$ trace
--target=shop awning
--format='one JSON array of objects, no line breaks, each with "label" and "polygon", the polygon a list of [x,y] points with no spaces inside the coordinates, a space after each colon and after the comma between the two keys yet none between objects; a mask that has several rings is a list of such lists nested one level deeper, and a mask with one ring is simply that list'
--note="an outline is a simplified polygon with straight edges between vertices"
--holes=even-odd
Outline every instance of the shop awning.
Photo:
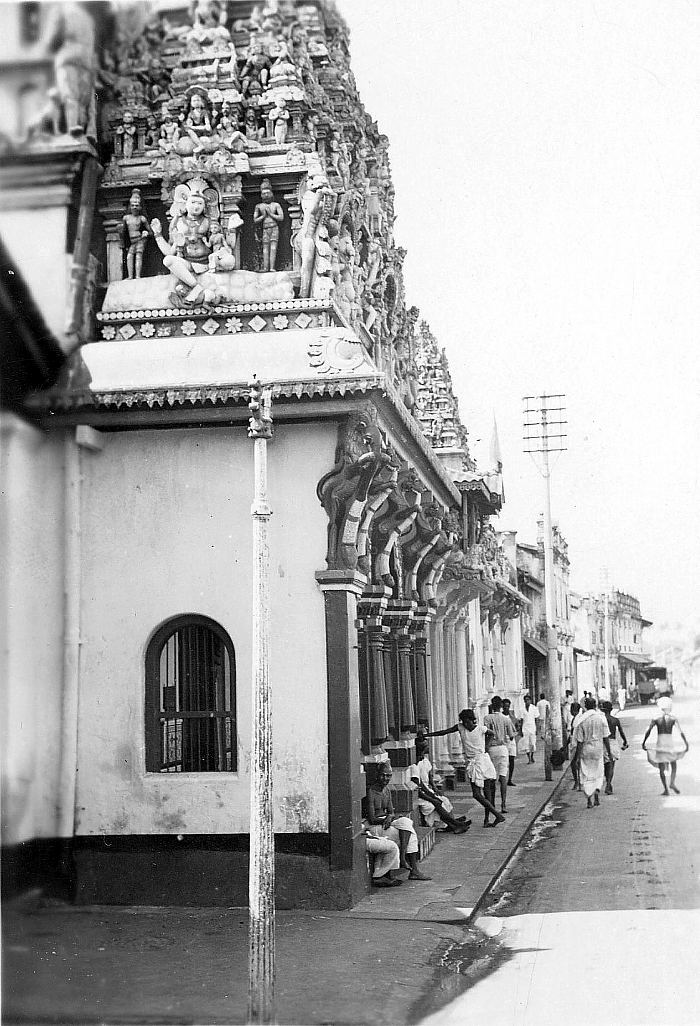
[{"label": "shop awning", "polygon": [[647,655],[636,653],[619,653],[620,660],[626,661],[632,665],[638,665],[642,666],[651,664],[653,660]]},{"label": "shop awning", "polygon": [[539,641],[531,637],[524,637],[523,639],[525,643],[531,647],[535,651],[539,654],[545,657],[547,656],[547,649],[545,645]]}]

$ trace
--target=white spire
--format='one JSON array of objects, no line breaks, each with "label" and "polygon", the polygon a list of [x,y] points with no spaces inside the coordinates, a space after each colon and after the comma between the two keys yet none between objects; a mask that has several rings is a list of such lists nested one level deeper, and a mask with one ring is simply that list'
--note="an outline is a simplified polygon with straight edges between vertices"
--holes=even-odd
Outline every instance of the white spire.
[{"label": "white spire", "polygon": [[502,459],[496,419],[494,410],[492,433],[489,452],[490,458],[490,463],[495,472],[502,472]]}]

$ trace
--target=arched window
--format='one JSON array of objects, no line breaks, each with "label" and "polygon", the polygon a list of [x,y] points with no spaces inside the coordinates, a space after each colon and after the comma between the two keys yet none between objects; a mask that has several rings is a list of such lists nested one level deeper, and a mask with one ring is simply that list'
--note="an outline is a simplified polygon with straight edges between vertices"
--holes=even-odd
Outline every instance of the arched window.
[{"label": "arched window", "polygon": [[204,616],[188,615],[170,620],[157,631],[146,650],[146,769],[150,772],[228,772],[237,770],[235,670],[235,654],[231,640],[220,625]]}]

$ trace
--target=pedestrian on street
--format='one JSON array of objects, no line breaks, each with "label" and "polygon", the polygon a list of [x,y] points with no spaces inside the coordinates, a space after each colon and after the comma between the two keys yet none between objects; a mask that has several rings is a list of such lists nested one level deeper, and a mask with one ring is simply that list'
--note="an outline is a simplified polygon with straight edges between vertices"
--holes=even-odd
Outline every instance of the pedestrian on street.
[{"label": "pedestrian on street", "polygon": [[[672,715],[672,700],[668,697],[661,697],[657,704],[662,713],[654,718],[648,728],[642,742],[642,749],[646,751],[649,763],[658,768],[663,788],[663,796],[669,795],[665,774],[667,766],[671,766],[670,789],[677,794],[681,793],[675,784],[676,777],[677,761],[685,755],[689,746],[685,736],[676,717]],[[646,748],[646,742],[655,726],[657,730],[657,741],[654,747]],[[684,747],[672,736],[674,727],[677,727],[683,741]]]},{"label": "pedestrian on street", "polygon": [[626,690],[623,684],[618,689],[617,697],[618,701],[619,710],[623,712],[626,704]]},{"label": "pedestrian on street", "polygon": [[547,726],[547,719],[551,712],[551,706],[544,693],[542,692],[537,703],[537,707],[539,718],[539,733],[541,738],[544,740]]},{"label": "pedestrian on street", "polygon": [[610,758],[609,729],[605,715],[596,708],[596,700],[591,696],[585,699],[586,710],[577,725],[574,737],[577,745],[575,757],[579,765],[583,790],[586,795],[588,809],[599,806],[599,795],[604,782],[604,753]]},{"label": "pedestrian on street", "polygon": [[[620,758],[620,752],[628,749],[628,743],[619,719],[612,714],[612,704],[609,700],[599,704],[606,718],[610,732],[609,745],[611,758],[604,758],[605,788],[605,794],[612,794],[614,789],[612,785],[615,768],[615,762]],[[618,731],[623,743],[621,748],[617,740]]]},{"label": "pedestrian on street", "polygon": [[522,726],[523,749],[527,755],[529,763],[534,763],[534,757],[536,749],[537,739],[537,721],[539,718],[539,712],[536,706],[532,703],[529,695],[526,695],[524,699],[525,710],[523,715]]},{"label": "pedestrian on street", "polygon": [[580,704],[574,701],[571,705],[570,712],[572,717],[568,742],[571,750],[573,749],[570,763],[574,782],[572,786],[574,790],[581,791],[580,767],[575,756],[576,743],[574,738],[575,730],[583,714]]},{"label": "pedestrian on street", "polygon": [[[497,772],[500,790],[501,808],[501,813],[505,814],[507,810],[507,786],[509,767],[509,754],[508,743],[516,739],[510,719],[502,711],[502,701],[499,695],[493,695],[491,702],[491,712],[485,717],[484,724],[487,730],[486,741],[486,750]],[[487,781],[485,788],[486,797],[495,805],[496,792],[495,787],[495,781]]]},{"label": "pedestrian on street", "polygon": [[517,754],[517,738],[520,732],[520,722],[517,718],[512,708],[510,699],[504,698],[502,706],[503,714],[510,719],[514,734],[513,738],[508,740],[508,753],[509,759],[508,786],[515,786],[513,776]]},{"label": "pedestrian on street", "polygon": [[[424,736],[442,736],[455,732],[459,733],[465,760],[465,767],[467,778],[470,782],[473,798],[485,809],[484,827],[493,827],[505,821],[505,817],[498,813],[493,803],[486,798],[483,788],[486,780],[496,781],[497,774],[492,762],[485,749],[486,728],[477,723],[475,711],[471,709],[463,709],[459,714],[459,722],[454,726],[440,730],[425,733]],[[490,815],[494,817],[493,824],[489,820]]]}]

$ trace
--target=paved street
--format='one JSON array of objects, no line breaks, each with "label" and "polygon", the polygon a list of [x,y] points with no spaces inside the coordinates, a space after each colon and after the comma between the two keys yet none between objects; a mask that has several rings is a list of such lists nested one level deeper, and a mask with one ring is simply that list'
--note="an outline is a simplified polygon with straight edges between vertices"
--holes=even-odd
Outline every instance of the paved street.
[{"label": "paved street", "polygon": [[[466,784],[452,796],[458,812],[474,816],[474,827],[464,836],[442,835],[422,867],[432,880],[406,883],[393,890],[376,890],[347,912],[279,912],[277,916],[277,1003],[279,1023],[415,1023],[438,1002],[447,1002],[470,982],[442,954],[465,938],[465,923],[561,779],[545,782],[541,758],[533,767],[520,760],[516,772],[518,787],[511,789],[507,824],[495,830],[484,830]],[[4,1021],[22,1023],[245,1023],[247,980],[247,909],[76,907],[33,902],[6,910],[4,918]]]},{"label": "paved street", "polygon": [[649,708],[629,707],[621,717],[631,745],[616,768],[615,795],[602,798],[601,808],[587,811],[583,795],[562,788],[536,823],[517,856],[490,895],[466,941],[444,952],[444,960],[473,981],[469,989],[422,1020],[432,1026],[470,1021],[515,1026],[545,1026],[550,1023],[614,1024],[697,1024],[700,999],[696,946],[700,930],[700,884],[697,876],[700,845],[700,748],[697,743],[700,720],[700,698],[680,695],[673,703],[692,749],[678,765],[680,796],[662,797],[658,772],[650,767],[639,746],[653,711]]},{"label": "paved street", "polygon": [[[631,745],[617,766],[615,794],[588,812],[582,795],[569,790],[570,775],[545,783],[540,760],[530,768],[519,758],[506,827],[485,831],[464,786],[455,795],[456,810],[475,816],[467,837],[442,836],[422,867],[433,880],[372,893],[349,912],[286,912],[277,914],[277,994],[279,1023],[483,1023],[491,1026],[647,1024],[697,1024],[700,999],[694,952],[700,924],[697,856],[700,840],[700,696],[680,696],[674,703],[692,748],[679,765],[680,796],[661,798],[659,776],[647,763],[639,744],[653,709],[633,707],[622,715]],[[245,1023],[247,912],[243,909],[74,908],[51,904],[5,911],[4,1021],[10,1023]],[[493,889],[487,890],[522,838],[524,842]]]}]

